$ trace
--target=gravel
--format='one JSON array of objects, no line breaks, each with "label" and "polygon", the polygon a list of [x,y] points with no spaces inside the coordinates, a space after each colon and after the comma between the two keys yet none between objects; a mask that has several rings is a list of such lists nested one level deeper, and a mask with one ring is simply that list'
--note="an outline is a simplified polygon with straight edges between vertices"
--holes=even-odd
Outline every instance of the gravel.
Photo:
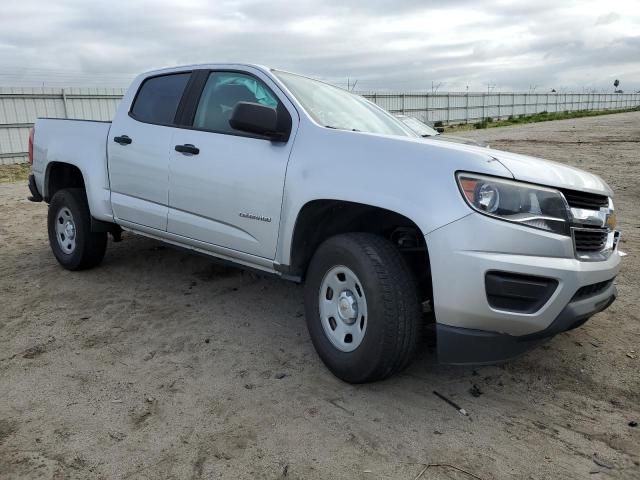
[{"label": "gravel", "polygon": [[[0,184],[0,478],[118,479],[157,478],[416,478],[472,478],[455,467],[481,478],[640,478],[640,428],[630,428],[630,420],[640,418],[640,360],[625,354],[640,351],[640,215],[639,112],[460,133],[490,141],[491,146],[565,162],[599,174],[614,188],[622,237],[621,248],[629,253],[618,278],[619,300],[578,330],[560,335],[534,351],[501,366],[451,367],[437,365],[434,353],[426,344],[416,362],[403,374],[378,384],[352,386],[335,379],[323,366],[313,350],[302,316],[301,286],[217,265],[209,259],[162,247],[158,242],[130,235],[110,247],[101,268],[72,274],[59,267],[49,250],[45,226],[46,205],[27,202],[25,184]],[[469,413],[464,417],[432,393],[436,389]]]}]

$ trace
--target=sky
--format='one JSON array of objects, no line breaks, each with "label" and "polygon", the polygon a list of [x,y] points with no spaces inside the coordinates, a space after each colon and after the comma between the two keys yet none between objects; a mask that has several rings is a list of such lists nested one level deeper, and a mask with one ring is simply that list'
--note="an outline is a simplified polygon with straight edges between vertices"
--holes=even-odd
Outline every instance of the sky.
[{"label": "sky", "polygon": [[204,62],[245,62],[262,64],[308,75],[360,91],[407,91],[411,90],[464,91],[612,91],[615,78],[625,92],[640,91],[640,0],[595,1],[549,0],[510,1],[498,0],[362,0],[270,1],[249,0],[4,0],[0,13],[0,86],[126,86],[137,73],[161,67]]}]

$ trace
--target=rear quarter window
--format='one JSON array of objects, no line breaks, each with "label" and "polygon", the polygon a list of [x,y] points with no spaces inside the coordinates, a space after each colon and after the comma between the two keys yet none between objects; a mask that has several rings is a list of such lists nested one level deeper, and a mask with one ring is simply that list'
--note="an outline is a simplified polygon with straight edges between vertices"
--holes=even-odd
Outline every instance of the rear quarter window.
[{"label": "rear quarter window", "polygon": [[142,84],[139,89],[130,112],[131,116],[137,120],[148,123],[164,125],[173,125],[177,109],[191,74],[191,72],[152,77],[147,79]]}]

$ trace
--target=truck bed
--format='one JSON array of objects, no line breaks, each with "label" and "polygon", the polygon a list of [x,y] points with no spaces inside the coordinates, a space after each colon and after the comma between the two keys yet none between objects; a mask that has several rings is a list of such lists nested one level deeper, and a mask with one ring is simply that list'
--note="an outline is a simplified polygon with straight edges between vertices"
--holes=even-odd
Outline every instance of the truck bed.
[{"label": "truck bed", "polygon": [[111,126],[111,122],[101,121],[43,118],[38,118],[35,124],[33,172],[38,190],[46,197],[48,196],[47,185],[47,173],[50,166],[56,162],[63,162],[76,166],[81,172],[86,183],[86,190],[92,216],[97,219],[108,221],[114,219],[110,204],[109,181],[107,163],[107,153],[106,144]]}]

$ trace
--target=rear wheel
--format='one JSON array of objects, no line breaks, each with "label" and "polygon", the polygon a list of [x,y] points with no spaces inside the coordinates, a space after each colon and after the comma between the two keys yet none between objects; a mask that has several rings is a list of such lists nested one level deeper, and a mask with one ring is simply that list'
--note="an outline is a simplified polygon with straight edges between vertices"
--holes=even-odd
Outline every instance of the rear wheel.
[{"label": "rear wheel", "polygon": [[384,379],[404,369],[413,357],[420,337],[421,318],[418,297],[413,276],[404,258],[392,243],[381,237],[366,233],[351,233],[335,236],[325,241],[315,253],[309,266],[305,288],[305,306],[307,323],[312,341],[321,359],[336,376],[350,383],[362,383]]},{"label": "rear wheel", "polygon": [[107,240],[107,232],[91,232],[91,219],[84,189],[77,188],[58,190],[50,201],[48,216],[48,232],[50,245],[55,257],[62,266],[69,270],[79,270],[91,268],[100,264],[106,252]]}]

